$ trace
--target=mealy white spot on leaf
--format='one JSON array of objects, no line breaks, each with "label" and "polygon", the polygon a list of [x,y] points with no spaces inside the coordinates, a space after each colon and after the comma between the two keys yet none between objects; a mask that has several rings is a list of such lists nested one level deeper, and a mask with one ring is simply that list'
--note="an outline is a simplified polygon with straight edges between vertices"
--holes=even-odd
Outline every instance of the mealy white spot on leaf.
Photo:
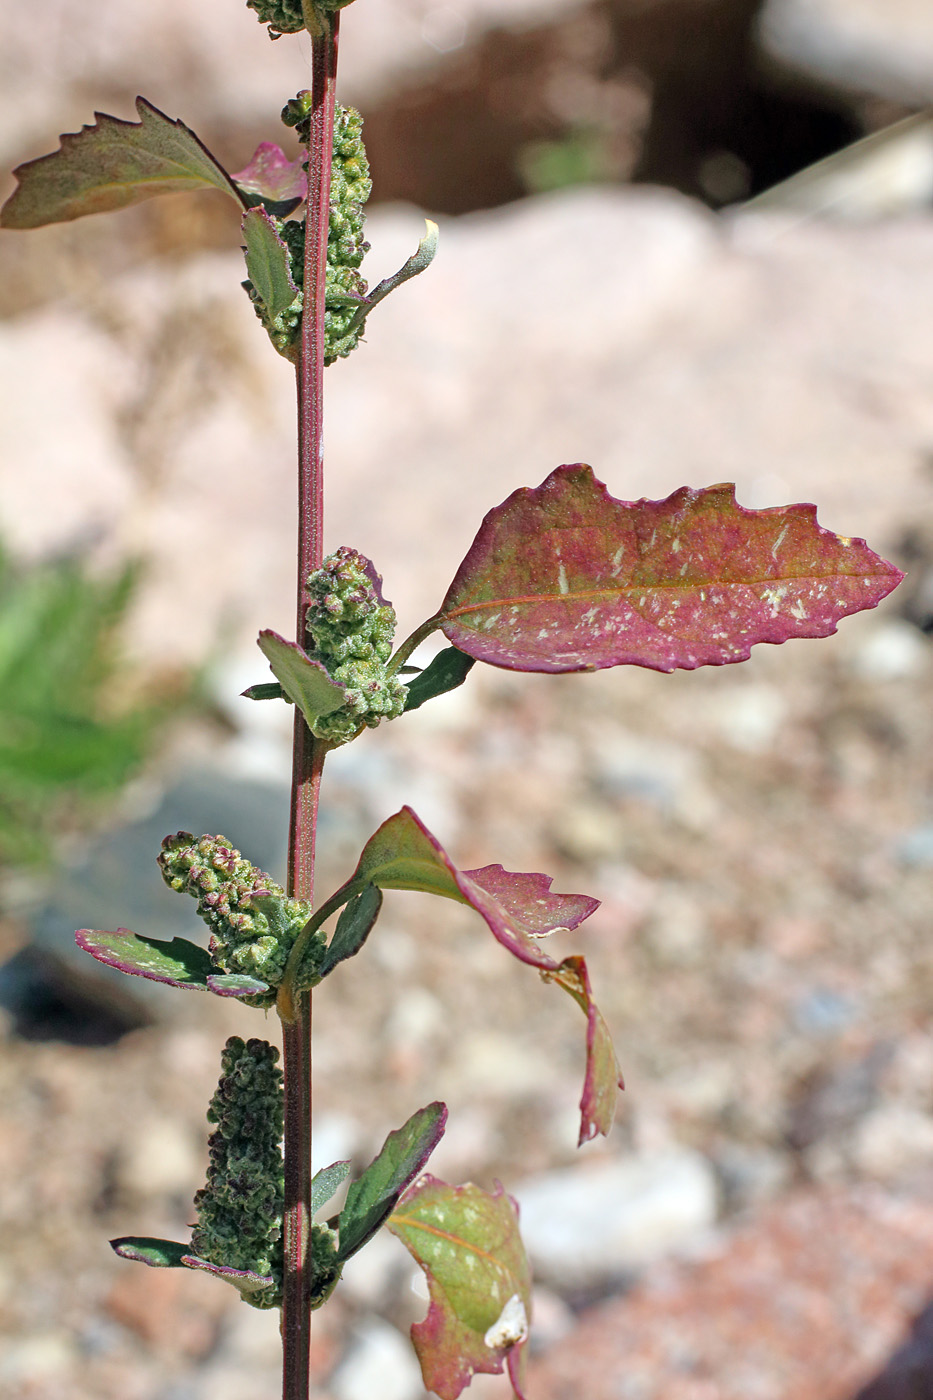
[{"label": "mealy white spot on leaf", "polygon": [[513,1294],[506,1303],[498,1319],[484,1334],[484,1342],[487,1347],[494,1349],[515,1344],[524,1341],[528,1334],[528,1318],[522,1299],[518,1294]]}]

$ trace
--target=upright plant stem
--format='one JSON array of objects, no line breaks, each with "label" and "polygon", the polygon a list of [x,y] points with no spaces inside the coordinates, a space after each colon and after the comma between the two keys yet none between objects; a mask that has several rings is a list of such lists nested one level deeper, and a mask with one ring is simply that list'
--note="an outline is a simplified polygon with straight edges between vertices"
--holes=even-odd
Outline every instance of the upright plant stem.
[{"label": "upright plant stem", "polygon": [[[323,390],[326,271],[339,14],[324,17],[324,33],[312,38],[312,102],[308,148],[308,189],[301,352],[298,367],[299,511],[297,611],[297,640],[304,641],[308,575],[321,566],[323,551]],[[296,1001],[296,1019],[284,1024],[285,1120],[284,1143],[285,1177],[283,1320],[283,1400],[307,1400],[309,1392],[311,1261],[308,1255],[310,1240],[311,1124],[311,996],[303,992]],[[298,898],[313,900],[315,843],[319,789],[325,747],[313,738],[296,706],[288,860],[288,893]]]}]

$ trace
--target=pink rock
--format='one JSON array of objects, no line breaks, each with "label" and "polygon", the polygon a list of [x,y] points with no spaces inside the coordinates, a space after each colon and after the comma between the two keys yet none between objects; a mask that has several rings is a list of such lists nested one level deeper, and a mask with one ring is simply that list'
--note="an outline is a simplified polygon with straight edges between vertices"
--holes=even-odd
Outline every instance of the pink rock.
[{"label": "pink rock", "polygon": [[847,1400],[868,1385],[862,1400],[903,1400],[928,1391],[909,1387],[933,1375],[933,1349],[925,1342],[922,1324],[888,1371],[888,1359],[908,1342],[913,1320],[933,1294],[933,1205],[859,1187],[796,1193],[735,1230],[714,1258],[657,1269],[627,1297],[613,1300],[587,1313],[574,1333],[533,1366],[528,1389],[540,1400],[729,1400]]}]

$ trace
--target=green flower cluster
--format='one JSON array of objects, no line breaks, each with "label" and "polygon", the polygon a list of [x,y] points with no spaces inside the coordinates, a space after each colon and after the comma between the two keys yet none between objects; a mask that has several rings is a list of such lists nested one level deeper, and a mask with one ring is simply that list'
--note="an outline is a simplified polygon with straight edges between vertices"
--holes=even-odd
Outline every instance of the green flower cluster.
[{"label": "green flower cluster", "polygon": [[369,247],[364,237],[364,206],[372,190],[368,161],[362,138],[362,118],[356,110],[338,105],[335,115],[327,262],[325,332],[325,363],[348,356],[358,343],[363,328],[350,329],[358,307],[357,302],[367,294],[368,286],[358,270]]},{"label": "green flower cluster", "polygon": [[247,7],[253,9],[257,14],[260,21],[269,25],[271,36],[276,38],[283,34],[301,32],[306,28],[301,0],[246,0]]},{"label": "green flower cluster", "polygon": [[340,1279],[342,1269],[342,1265],[338,1257],[338,1241],[336,1232],[326,1225],[319,1223],[313,1223],[311,1229],[311,1256],[312,1270],[311,1293],[311,1309],[315,1310],[323,1305],[331,1295]]},{"label": "green flower cluster", "polygon": [[208,1110],[208,1122],[218,1125],[209,1140],[209,1163],[206,1186],[195,1195],[197,1222],[192,1232],[191,1253],[211,1263],[272,1277],[273,1284],[243,1293],[244,1300],[263,1310],[282,1304],[284,1179],[281,1143],[283,1128],[283,1076],[278,1066],[279,1050],[261,1039],[229,1038],[222,1054],[220,1080]]},{"label": "green flower cluster", "polygon": [[[255,10],[261,22],[269,24],[271,37],[277,38],[286,33],[295,33],[305,29],[306,25],[301,0],[246,0],[247,7]],[[330,13],[346,7],[353,0],[314,0],[314,9],[322,13]]]},{"label": "green flower cluster", "polygon": [[307,653],[322,664],[332,679],[347,688],[346,703],[338,710],[319,718],[313,729],[317,737],[340,744],[354,737],[363,725],[374,727],[384,718],[397,718],[404,710],[408,688],[396,677],[386,675],[386,665],[391,655],[396,623],[395,610],[380,598],[371,564],[355,551],[344,546],[325,559],[322,567],[309,576],[308,583],[312,601],[305,615],[311,643]]},{"label": "green flower cluster", "polygon": [[[197,910],[212,932],[208,948],[215,963],[224,973],[248,975],[265,981],[273,991],[260,998],[249,998],[252,1004],[267,1004],[274,1000],[274,990],[280,983],[291,947],[311,915],[311,903],[289,897],[270,877],[246,860],[224,836],[202,835],[199,839],[184,831],[165,838],[158,861],[164,880],[174,890],[190,894],[198,900]],[[324,940],[321,934],[319,951],[323,952]],[[313,962],[315,949],[308,949]]]},{"label": "green flower cluster", "polygon": [[[364,240],[364,205],[372,189],[368,163],[362,139],[362,119],[356,110],[338,105],[335,112],[325,296],[325,365],[350,354],[359,342],[363,326],[351,326],[369,287],[358,270],[370,245]],[[295,362],[298,355],[304,294],[305,222],[271,215],[276,230],[288,250],[290,275],[299,294],[285,312],[271,319],[251,282],[243,283],[278,353]],[[304,93],[285,107],[282,120],[306,140],[308,103]]]}]

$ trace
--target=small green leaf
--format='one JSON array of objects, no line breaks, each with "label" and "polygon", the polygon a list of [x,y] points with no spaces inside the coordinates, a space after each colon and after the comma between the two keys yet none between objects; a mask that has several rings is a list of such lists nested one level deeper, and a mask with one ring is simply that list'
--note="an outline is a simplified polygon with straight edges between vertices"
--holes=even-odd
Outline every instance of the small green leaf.
[{"label": "small green leaf", "polygon": [[186,1267],[184,1261],[190,1254],[190,1245],[151,1237],[120,1237],[110,1241],[111,1246],[116,1254],[122,1258],[143,1263],[151,1267],[168,1268]]},{"label": "small green leaf", "polygon": [[528,1334],[531,1307],[531,1275],[518,1227],[518,1215],[514,1202],[500,1189],[493,1195],[471,1184],[456,1188],[426,1174],[411,1188],[387,1222],[387,1228],[399,1238],[425,1272],[431,1301],[427,1317],[410,1330],[421,1365],[425,1386],[444,1400],[456,1400],[476,1372],[500,1374],[506,1361],[516,1397],[523,1400],[520,1381],[522,1348]]},{"label": "small green leaf", "polygon": [[192,1254],[190,1245],[151,1237],[120,1237],[110,1241],[111,1247],[119,1257],[158,1268],[184,1268],[208,1273],[234,1286],[245,1296],[267,1288],[275,1282],[272,1277],[260,1275],[250,1270],[243,1270],[215,1264]]},{"label": "small green leaf", "polygon": [[291,275],[289,253],[271,218],[263,208],[257,206],[247,211],[242,222],[242,230],[246,241],[245,256],[248,276],[255,291],[261,299],[267,316],[271,322],[291,308],[299,294]]},{"label": "small green leaf", "polygon": [[425,702],[460,686],[475,663],[475,659],[454,647],[448,647],[439,653],[420,674],[408,684],[408,692],[405,712],[419,708]]},{"label": "small green leaf", "polygon": [[448,1111],[443,1103],[435,1102],[416,1112],[400,1129],[389,1134],[381,1151],[362,1175],[350,1186],[345,1204],[339,1218],[339,1261],[344,1262],[367,1243],[387,1219],[406,1187],[422,1169],[443,1134]]},{"label": "small green leaf", "polygon": [[4,227],[25,229],[127,207],[155,195],[207,188],[217,188],[243,203],[228,174],[197,137],[183,122],[171,119],[143,98],[135,99],[139,124],[96,112],[96,124],[62,136],[59,150],[19,166],[14,173],[20,184],[0,213],[0,222]]},{"label": "small green leaf", "polygon": [[208,989],[208,980],[216,969],[207,950],[180,937],[168,942],[136,935],[126,928],[113,931],[81,929],[75,933],[76,944],[99,961],[120,971],[181,988]]},{"label": "small green leaf", "polygon": [[285,694],[281,686],[277,681],[268,683],[258,683],[249,687],[241,693],[241,697],[250,699],[254,701],[260,701],[276,699],[284,699],[289,703],[293,703]]},{"label": "small green leaf", "polygon": [[208,989],[216,995],[225,996],[250,996],[266,994],[270,990],[269,985],[263,981],[245,974],[225,974],[221,975],[211,975],[208,979]]},{"label": "small green leaf", "polygon": [[382,281],[369,291],[351,323],[351,331],[362,327],[372,308],[405,282],[420,274],[430,265],[437,251],[439,227],[433,221],[426,219],[426,232],[419,242],[416,252],[408,258],[401,268],[394,274]]},{"label": "small green leaf", "polygon": [[259,633],[258,643],[287,697],[298,706],[308,723],[313,726],[319,718],[341,708],[346,698],[345,688],[331,680],[323,666],[309,657],[297,643],[289,642],[273,631],[265,630]]},{"label": "small green leaf", "polygon": [[312,1179],[310,1209],[312,1217],[332,1198],[351,1170],[349,1161],[338,1161],[318,1171]]},{"label": "small green leaf", "polygon": [[319,974],[322,978],[332,971],[340,962],[353,956],[361,949],[377,919],[383,902],[382,892],[374,885],[370,884],[365,886],[361,892],[350,899],[339,917],[334,934],[324,954],[319,967]]}]

